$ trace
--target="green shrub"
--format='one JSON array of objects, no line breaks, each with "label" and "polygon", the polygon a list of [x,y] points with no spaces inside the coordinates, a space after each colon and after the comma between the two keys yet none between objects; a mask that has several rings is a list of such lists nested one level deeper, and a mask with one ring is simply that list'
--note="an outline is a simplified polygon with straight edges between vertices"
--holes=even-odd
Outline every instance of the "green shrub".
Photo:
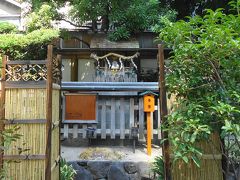
[{"label": "green shrub", "polygon": [[157,179],[158,180],[164,180],[164,161],[162,157],[163,156],[160,156],[155,158],[153,163],[152,164],[152,170]]},{"label": "green shrub", "polygon": [[13,24],[8,22],[0,22],[0,34],[7,33],[12,33],[17,32],[17,29],[16,25]]},{"label": "green shrub", "polygon": [[46,58],[46,52],[47,52],[46,48],[49,43],[60,35],[58,30],[48,29],[39,29],[41,30],[36,30],[30,33],[26,34],[0,34],[0,48],[3,54],[8,55],[10,60],[15,60],[30,59],[34,60],[39,59]]},{"label": "green shrub", "polygon": [[52,28],[52,22],[54,15],[54,9],[50,5],[44,4],[35,12],[30,13],[27,17],[26,26],[28,32],[32,32],[32,31],[44,28]]},{"label": "green shrub", "polygon": [[[167,65],[168,72],[166,76],[166,83],[169,93],[176,94],[176,106],[168,118],[167,124],[163,124],[163,130],[169,133],[168,139],[170,143],[174,161],[181,160],[187,163],[192,161],[198,166],[200,166],[200,157],[205,152],[196,145],[200,140],[207,140],[211,148],[215,148],[213,144],[209,139],[210,134],[217,132],[224,139],[233,136],[236,140],[240,139],[240,126],[239,122],[240,116],[240,43],[240,15],[239,11],[240,7],[240,0],[236,0],[231,3],[234,11],[233,14],[225,14],[223,9],[211,10],[206,10],[203,17],[197,16],[189,17],[187,22],[182,20],[175,23],[166,20],[164,27],[160,32],[160,40],[165,42],[173,51],[169,62]],[[229,142],[221,146],[227,151],[222,151],[223,155],[230,160],[227,153],[233,150]],[[240,143],[235,141],[236,148],[240,149]],[[228,161],[232,166],[234,165],[234,161]]]},{"label": "green shrub", "polygon": [[76,173],[77,172],[73,169],[72,165],[68,165],[65,159],[61,159],[60,162],[60,180],[73,180]]},{"label": "green shrub", "polygon": [[123,26],[124,27],[120,27],[118,28],[114,31],[109,33],[108,36],[109,40],[114,41],[122,40],[126,40],[130,38],[130,33],[127,28]]},{"label": "green shrub", "polygon": [[[20,128],[16,125],[8,129],[4,129],[3,131],[0,131],[0,138],[4,140],[1,142],[0,143],[0,150],[5,151],[9,149],[14,149],[18,150],[19,155],[20,154],[26,151],[28,151],[28,149],[23,149],[19,147],[12,147],[12,144],[21,138],[22,135],[18,133],[18,132]],[[3,167],[4,168],[0,168],[0,179],[3,180],[7,180],[12,178],[10,177],[8,177],[8,172],[7,163],[12,162],[10,161],[5,161],[5,164],[3,165],[1,164]]]}]

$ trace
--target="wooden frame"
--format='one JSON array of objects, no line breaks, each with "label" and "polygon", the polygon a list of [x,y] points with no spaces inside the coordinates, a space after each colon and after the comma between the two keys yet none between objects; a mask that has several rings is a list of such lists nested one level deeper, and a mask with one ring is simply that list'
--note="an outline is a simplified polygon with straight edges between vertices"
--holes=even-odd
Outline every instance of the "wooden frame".
[{"label": "wooden frame", "polygon": [[53,50],[53,46],[51,45],[48,46],[47,63],[47,102],[46,117],[47,121],[46,126],[46,133],[47,131],[46,138],[46,150],[45,155],[46,153],[45,168],[45,179],[47,180],[51,180],[51,156],[52,150],[51,146],[52,134],[52,93],[53,81],[52,72],[53,66],[52,68]]},{"label": "wooden frame", "polygon": [[[64,124],[67,123],[73,123],[82,124],[97,123],[98,121],[97,122],[98,116],[98,104],[97,106],[98,102],[98,97],[96,93],[64,93],[62,97],[63,101],[62,102],[63,107],[62,110],[62,121]],[[69,95],[94,95],[96,96],[95,111],[95,119],[89,119],[91,120],[87,119],[89,120],[81,119],[83,120],[79,119],[73,119],[69,120],[65,119],[66,115],[66,96]]]},{"label": "wooden frame", "polygon": [[[6,76],[6,72],[5,70],[8,57],[5,54],[3,57],[2,63],[3,67],[1,71],[2,73],[2,79],[0,83],[1,83],[1,87],[0,102],[0,131],[3,131],[5,127],[4,123],[5,119],[5,86]],[[4,151],[2,150],[0,150],[0,170],[2,170],[3,166],[3,157]],[[0,138],[0,142],[4,141],[2,140],[4,139]]]},{"label": "wooden frame", "polygon": [[[60,67],[61,61],[59,55],[53,54],[53,45],[48,46],[47,60],[40,60],[8,61],[8,56],[3,56],[2,79],[1,84],[2,88],[1,92],[0,111],[0,130],[4,130],[5,127],[10,128],[16,124],[20,127],[23,134],[21,138],[25,139],[30,152],[26,152],[20,155],[14,151],[8,150],[4,150],[4,154],[0,149],[0,171],[3,164],[9,160],[20,160],[22,164],[16,165],[9,164],[9,176],[22,179],[36,179],[43,178],[47,180],[56,179],[60,178],[59,174],[60,168],[59,164],[60,148],[60,128],[59,115],[61,72]],[[16,167],[26,171],[23,175],[20,171],[13,171]],[[16,147],[22,147],[21,141],[16,141]],[[39,173],[35,173],[36,168]]]},{"label": "wooden frame", "polygon": [[[165,78],[164,51],[163,45],[159,44],[158,47],[158,51],[159,69],[159,85],[160,103],[160,104],[161,124],[166,123],[167,126],[167,117],[166,117],[168,113],[167,108],[167,100],[166,93]],[[170,152],[168,139],[163,143],[163,153],[165,164],[164,171],[165,169],[165,179],[167,180],[171,179],[170,166]],[[167,139],[168,138],[168,133],[166,132],[162,132],[162,137],[163,139]]]}]

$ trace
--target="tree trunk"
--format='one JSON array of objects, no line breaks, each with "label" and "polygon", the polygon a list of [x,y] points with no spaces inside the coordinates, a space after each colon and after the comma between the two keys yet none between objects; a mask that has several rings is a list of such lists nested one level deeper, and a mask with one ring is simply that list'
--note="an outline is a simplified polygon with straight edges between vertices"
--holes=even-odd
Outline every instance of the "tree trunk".
[{"label": "tree trunk", "polygon": [[109,10],[110,7],[108,3],[105,8],[106,14],[101,17],[102,20],[101,31],[107,32],[109,29],[109,16],[110,8]]},{"label": "tree trunk", "polygon": [[97,32],[98,28],[97,27],[97,21],[96,20],[92,20],[92,28],[93,32]]},{"label": "tree trunk", "polygon": [[109,20],[108,15],[104,15],[103,17],[102,15],[102,22],[101,27],[101,31],[107,32],[109,29]]}]

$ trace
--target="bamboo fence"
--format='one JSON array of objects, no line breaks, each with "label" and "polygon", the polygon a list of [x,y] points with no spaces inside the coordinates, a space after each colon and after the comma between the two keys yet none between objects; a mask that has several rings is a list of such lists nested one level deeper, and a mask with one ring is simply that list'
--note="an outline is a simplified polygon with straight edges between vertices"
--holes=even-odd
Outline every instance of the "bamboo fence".
[{"label": "bamboo fence", "polygon": [[57,83],[61,82],[56,80],[56,70],[59,76],[58,68],[60,57],[53,56],[52,46],[48,46],[48,56],[47,61],[43,60],[39,61],[5,61],[3,64],[5,76],[3,79],[6,87],[1,89],[4,95],[1,99],[5,101],[5,113],[1,115],[1,124],[7,129],[17,125],[20,129],[16,132],[21,135],[20,139],[13,143],[9,149],[5,150],[1,159],[3,162],[3,166],[6,170],[8,179],[25,180],[55,180],[59,179],[59,162],[60,158],[59,135],[60,119],[59,115],[60,103],[60,87]]},{"label": "bamboo fence", "polygon": [[[168,141],[164,141],[163,146],[163,154],[165,162],[165,167],[164,171],[165,179],[170,180],[168,179],[177,180],[223,180],[222,163],[222,156],[220,146],[221,145],[220,138],[218,134],[213,134],[208,141],[204,141],[197,143],[198,147],[203,150],[204,154],[201,158],[201,164],[199,169],[192,160],[187,164],[183,162],[179,161],[171,165],[171,146]],[[167,99],[167,95],[165,83],[165,65],[164,52],[163,45],[159,44],[158,47],[159,72],[159,83],[160,105],[161,123],[167,124],[167,114],[172,112],[176,103],[176,96],[172,93],[170,99]],[[168,133],[164,132],[162,135],[163,138],[168,138]]]},{"label": "bamboo fence", "polygon": [[172,174],[173,180],[223,180],[222,163],[222,156],[220,146],[220,139],[218,135],[217,134],[213,134],[210,138],[210,142],[204,141],[202,141],[198,143],[197,144],[198,147],[203,150],[204,153],[201,158],[200,168],[195,165],[193,161],[191,161],[187,164],[181,161],[176,162],[173,166],[172,169]]}]

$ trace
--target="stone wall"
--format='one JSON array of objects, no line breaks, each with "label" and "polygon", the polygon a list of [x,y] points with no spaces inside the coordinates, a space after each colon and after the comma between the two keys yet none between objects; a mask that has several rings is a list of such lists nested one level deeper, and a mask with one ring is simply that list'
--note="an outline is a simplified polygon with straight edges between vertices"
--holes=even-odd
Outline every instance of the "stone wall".
[{"label": "stone wall", "polygon": [[144,162],[138,162],[136,163],[132,162],[110,161],[72,161],[74,162],[69,162],[76,171],[77,173],[75,177],[75,180],[148,180],[152,179],[153,175],[150,169],[150,165],[148,163]]}]

